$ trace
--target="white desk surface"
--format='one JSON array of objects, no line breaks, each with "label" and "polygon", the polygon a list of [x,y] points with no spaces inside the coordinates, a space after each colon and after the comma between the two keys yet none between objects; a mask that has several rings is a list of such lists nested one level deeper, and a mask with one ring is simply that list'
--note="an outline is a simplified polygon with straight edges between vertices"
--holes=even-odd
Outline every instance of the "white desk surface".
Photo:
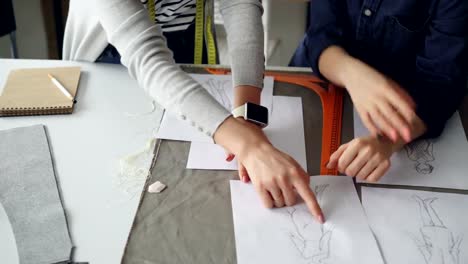
[{"label": "white desk surface", "polygon": [[[151,114],[132,117],[125,113],[145,113],[152,109],[151,100],[129,75],[123,66],[117,65],[38,60],[16,60],[0,59],[0,92],[2,91],[4,82],[10,70],[16,68],[53,67],[77,65],[83,67],[74,114],[68,115],[0,118],[0,130],[43,123],[47,129],[57,176],[69,225],[72,241],[75,247],[73,260],[94,263],[120,263],[133,219],[136,213],[140,193],[143,185],[131,196],[115,185],[119,169],[119,160],[123,157],[141,150],[152,137],[154,130],[158,128],[162,113],[160,108]],[[10,225],[2,208],[0,208],[0,229],[4,235],[0,235],[0,247],[4,249],[16,248]],[[1,263],[17,263],[17,256],[8,249],[6,255],[0,250]]]}]

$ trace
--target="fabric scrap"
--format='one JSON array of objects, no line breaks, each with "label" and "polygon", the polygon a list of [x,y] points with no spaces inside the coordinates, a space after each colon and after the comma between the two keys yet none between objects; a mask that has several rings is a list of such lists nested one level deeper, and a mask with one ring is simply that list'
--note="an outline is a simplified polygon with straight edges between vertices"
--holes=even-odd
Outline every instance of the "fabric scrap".
[{"label": "fabric scrap", "polygon": [[0,200],[10,221],[16,241],[20,263],[24,264],[53,263],[69,261],[71,255],[72,245],[55,175],[51,154],[44,126],[37,125],[35,126],[18,128],[0,131]]},{"label": "fabric scrap", "polygon": [[166,187],[167,186],[162,183],[158,181],[154,182],[156,183],[151,184],[148,188],[148,192],[153,193],[159,193],[163,191]]}]

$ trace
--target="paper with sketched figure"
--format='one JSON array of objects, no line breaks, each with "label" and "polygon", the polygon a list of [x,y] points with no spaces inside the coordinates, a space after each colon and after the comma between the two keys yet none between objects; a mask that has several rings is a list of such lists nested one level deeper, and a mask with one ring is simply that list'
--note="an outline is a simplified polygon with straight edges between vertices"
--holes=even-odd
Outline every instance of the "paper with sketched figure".
[{"label": "paper with sketched figure", "polygon": [[372,229],[378,242],[384,258],[387,264],[411,263],[416,264],[463,264],[468,263],[468,246],[467,242],[468,230],[468,195],[410,190],[404,190],[363,187],[362,192],[362,203]]},{"label": "paper with sketched figure", "polygon": [[315,193],[322,207],[327,222],[323,226],[315,221],[303,202],[291,207],[268,209],[263,206],[253,186],[239,181],[231,181],[231,194],[234,224],[237,259],[239,264],[277,263],[314,264],[344,264],[348,263],[371,264],[384,264],[375,240],[368,225],[351,178],[338,176],[317,176],[311,178],[310,186]]},{"label": "paper with sketched figure", "polygon": [[[191,120],[181,120],[177,115],[166,111],[161,122],[158,132],[156,133],[156,137],[163,139],[184,141],[203,142],[213,142],[212,138],[208,136],[204,133],[200,132],[196,126],[191,126]],[[229,75],[194,74],[193,74],[189,74],[193,79],[199,83],[221,104],[229,111],[233,109],[234,89],[232,82],[232,77]],[[264,82],[264,86],[261,93],[261,104],[271,110],[272,106],[273,89],[274,81],[273,77],[265,77]]]},{"label": "paper with sketched figure", "polygon": [[[424,139],[412,142],[404,147],[402,150],[394,154],[391,159],[391,166],[388,172],[380,179],[379,184],[437,187],[443,188],[464,189],[468,189],[468,177],[466,177],[468,169],[468,142],[463,127],[459,113],[457,111],[447,123],[444,131],[440,137],[435,139]],[[356,111],[354,111],[354,129],[355,137],[365,136],[369,134],[362,122]]]},{"label": "paper with sketched figure", "polygon": [[[269,124],[264,130],[265,134],[273,145],[277,148],[295,159],[300,164],[303,169],[307,171],[307,164],[305,143],[304,130],[302,107],[302,99],[299,97],[275,96],[273,98],[274,105]],[[187,163],[187,168],[192,169],[236,170],[237,170],[237,160],[226,162],[226,151],[220,146],[212,143],[196,142],[192,142]]]}]

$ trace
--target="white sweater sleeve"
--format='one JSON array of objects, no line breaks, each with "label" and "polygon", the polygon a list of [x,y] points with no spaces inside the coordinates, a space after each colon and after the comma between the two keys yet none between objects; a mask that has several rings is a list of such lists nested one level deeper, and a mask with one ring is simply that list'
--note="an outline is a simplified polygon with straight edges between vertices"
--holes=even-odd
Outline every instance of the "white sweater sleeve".
[{"label": "white sweater sleeve", "polygon": [[221,0],[220,5],[220,11],[223,16],[228,42],[234,86],[243,85],[249,85],[261,88],[263,87],[263,77],[265,65],[264,52],[264,35],[262,22],[261,18],[263,10],[260,0]]},{"label": "white sweater sleeve", "polygon": [[218,127],[230,114],[227,110],[214,99],[208,92],[177,66],[173,59],[171,51],[167,47],[161,28],[150,21],[147,12],[139,0],[96,0],[97,15],[110,43],[114,45],[120,53],[122,62],[128,69],[131,76],[135,78],[142,87],[161,105],[169,111],[177,115],[183,120],[197,127],[199,131],[211,137]]},{"label": "white sweater sleeve", "polygon": [[[150,21],[147,12],[139,0],[96,0],[97,15],[110,43],[114,45],[120,53],[122,63],[128,68],[130,73],[149,94],[162,106],[182,119],[195,126],[207,135],[212,136],[218,127],[230,114],[225,108],[221,105],[204,89],[187,74],[180,69],[173,60],[172,53],[167,47],[161,28]],[[263,51],[263,31],[261,21],[262,8],[259,0],[222,0],[221,9],[228,34],[228,40],[232,64],[234,85],[251,85],[262,88],[264,66]]]}]

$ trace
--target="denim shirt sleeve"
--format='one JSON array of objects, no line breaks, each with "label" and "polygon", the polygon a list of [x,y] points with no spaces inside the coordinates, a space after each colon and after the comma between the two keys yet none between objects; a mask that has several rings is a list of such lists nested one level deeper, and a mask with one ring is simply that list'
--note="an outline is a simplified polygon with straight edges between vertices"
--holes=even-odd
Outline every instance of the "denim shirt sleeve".
[{"label": "denim shirt sleeve", "polygon": [[468,1],[464,0],[458,0],[454,1],[441,1],[432,20],[425,38],[424,47],[416,57],[415,70],[415,76],[409,84],[412,95],[417,105],[417,114],[425,123],[427,127],[427,133],[422,137],[436,137],[440,135],[444,128],[446,121],[452,116],[459,106],[466,92],[468,69]]},{"label": "denim shirt sleeve", "polygon": [[320,56],[325,49],[333,45],[342,46],[343,31],[341,19],[344,17],[343,12],[341,12],[342,5],[335,0],[314,0],[314,4],[310,10],[310,26],[307,31],[303,44],[303,55],[314,72],[321,77],[322,77],[319,70],[319,60]]}]

